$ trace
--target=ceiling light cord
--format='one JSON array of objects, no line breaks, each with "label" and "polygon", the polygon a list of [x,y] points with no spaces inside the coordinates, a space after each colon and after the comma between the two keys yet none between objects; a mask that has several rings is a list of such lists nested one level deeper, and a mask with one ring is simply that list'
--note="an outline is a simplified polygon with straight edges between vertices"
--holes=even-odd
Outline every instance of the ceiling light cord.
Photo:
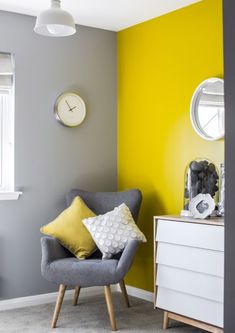
[{"label": "ceiling light cord", "polygon": [[59,0],[51,0],[51,8],[61,8],[61,1]]}]

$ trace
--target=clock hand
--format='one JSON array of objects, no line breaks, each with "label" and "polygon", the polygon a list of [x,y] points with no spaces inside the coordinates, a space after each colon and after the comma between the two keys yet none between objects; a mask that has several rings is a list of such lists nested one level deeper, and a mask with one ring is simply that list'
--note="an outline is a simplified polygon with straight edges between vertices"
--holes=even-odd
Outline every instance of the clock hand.
[{"label": "clock hand", "polygon": [[66,99],[65,101],[69,108],[69,111],[71,111],[71,108]]},{"label": "clock hand", "polygon": [[75,106],[69,110],[71,111],[76,108],[78,107],[76,106]]}]

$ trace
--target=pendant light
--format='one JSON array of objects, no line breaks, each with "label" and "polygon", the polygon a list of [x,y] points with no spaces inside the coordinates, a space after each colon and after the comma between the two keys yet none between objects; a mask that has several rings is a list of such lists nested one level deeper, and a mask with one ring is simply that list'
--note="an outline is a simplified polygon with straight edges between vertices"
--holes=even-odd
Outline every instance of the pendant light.
[{"label": "pendant light", "polygon": [[51,8],[40,13],[37,18],[34,30],[37,33],[41,35],[55,37],[62,37],[66,36],[73,35],[76,31],[74,20],[71,14],[61,8],[61,0],[51,0]]}]

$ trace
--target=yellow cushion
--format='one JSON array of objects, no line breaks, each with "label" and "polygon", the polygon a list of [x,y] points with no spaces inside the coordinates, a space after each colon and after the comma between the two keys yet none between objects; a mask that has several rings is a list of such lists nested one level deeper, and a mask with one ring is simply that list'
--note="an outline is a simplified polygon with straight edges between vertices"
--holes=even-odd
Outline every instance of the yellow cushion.
[{"label": "yellow cushion", "polygon": [[92,217],[96,216],[86,205],[82,199],[78,196],[74,198],[74,199],[71,205],[60,214],[55,220],[44,226],[39,230],[44,234],[51,236],[55,238],[66,248],[75,255],[78,259],[84,259],[94,252],[96,248],[96,245],[93,240],[90,234],[81,221],[85,218]]}]

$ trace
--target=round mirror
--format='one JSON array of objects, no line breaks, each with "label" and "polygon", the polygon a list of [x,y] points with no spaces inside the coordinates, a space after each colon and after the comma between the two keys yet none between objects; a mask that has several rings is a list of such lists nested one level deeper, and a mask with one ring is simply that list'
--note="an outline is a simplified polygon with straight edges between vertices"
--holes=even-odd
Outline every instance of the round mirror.
[{"label": "round mirror", "polygon": [[224,83],[223,79],[215,78],[211,78],[204,81],[198,86],[193,95],[191,102],[190,111],[191,121],[194,128],[197,133],[203,138],[207,140],[216,140],[220,139],[224,137]]}]

